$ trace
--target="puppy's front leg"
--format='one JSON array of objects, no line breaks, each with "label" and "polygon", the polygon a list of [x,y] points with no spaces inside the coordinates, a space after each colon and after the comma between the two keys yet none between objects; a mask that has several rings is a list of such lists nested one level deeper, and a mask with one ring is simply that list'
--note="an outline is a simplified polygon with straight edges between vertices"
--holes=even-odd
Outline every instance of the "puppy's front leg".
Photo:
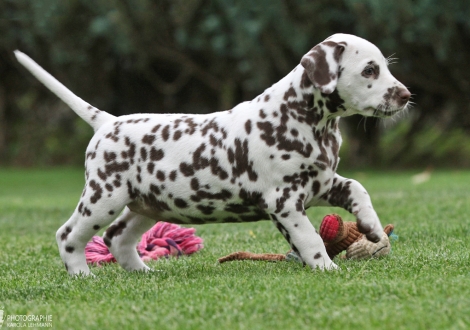
[{"label": "puppy's front leg", "polygon": [[332,186],[328,192],[322,196],[316,206],[332,206],[341,207],[345,209],[356,216],[357,224],[360,231],[372,242],[378,242],[382,236],[383,232],[383,229],[379,219],[374,209],[369,195],[363,186],[358,182],[352,179],[348,179],[335,174]]},{"label": "puppy's front leg", "polygon": [[327,253],[323,241],[305,214],[306,213],[297,211],[289,212],[287,217],[279,217],[273,214],[271,216],[274,223],[278,229],[286,239],[295,253],[302,259],[303,263],[309,265],[312,269],[331,270],[339,268],[330,258]]}]

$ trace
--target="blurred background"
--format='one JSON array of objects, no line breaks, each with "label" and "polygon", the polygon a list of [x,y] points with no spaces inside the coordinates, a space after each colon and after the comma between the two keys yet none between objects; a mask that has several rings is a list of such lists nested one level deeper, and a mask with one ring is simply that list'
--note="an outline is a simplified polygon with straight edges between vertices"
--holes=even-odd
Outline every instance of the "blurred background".
[{"label": "blurred background", "polygon": [[17,63],[11,51],[19,49],[28,54],[75,93],[92,105],[116,115],[140,112],[165,113],[205,113],[229,109],[241,101],[250,100],[291,71],[308,50],[334,33],[351,33],[367,39],[378,46],[386,56],[397,58],[389,70],[413,92],[414,107],[397,118],[382,120],[353,116],[342,120],[343,144],[340,168],[461,168],[470,166],[470,5],[468,0],[400,0],[388,1],[366,0],[251,0],[247,1],[213,0],[0,0],[0,166],[19,166],[82,165],[87,144],[93,133],[92,129]]}]

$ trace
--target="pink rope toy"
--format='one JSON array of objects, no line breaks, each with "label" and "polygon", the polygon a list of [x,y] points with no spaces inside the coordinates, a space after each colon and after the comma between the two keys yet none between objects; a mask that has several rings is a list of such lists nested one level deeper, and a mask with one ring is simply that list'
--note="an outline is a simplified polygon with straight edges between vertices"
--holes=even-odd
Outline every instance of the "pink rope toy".
[{"label": "pink rope toy", "polygon": [[[145,261],[156,260],[162,257],[168,257],[173,256],[178,257],[182,255],[189,255],[198,251],[203,248],[203,239],[194,235],[196,229],[192,228],[186,228],[173,224],[165,222],[157,222],[152,228],[143,234],[141,239],[136,248],[142,260]],[[88,242],[85,248],[85,252],[87,263],[99,265],[104,263],[113,262],[117,262],[105,244],[102,238],[98,236],[94,236],[91,242]]]}]

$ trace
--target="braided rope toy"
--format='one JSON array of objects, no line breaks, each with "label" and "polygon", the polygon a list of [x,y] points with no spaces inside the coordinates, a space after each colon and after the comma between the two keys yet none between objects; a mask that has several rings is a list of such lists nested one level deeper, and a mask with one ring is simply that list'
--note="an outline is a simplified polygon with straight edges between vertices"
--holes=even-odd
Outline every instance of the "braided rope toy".
[{"label": "braided rope toy", "polygon": [[[384,232],[379,242],[375,243],[371,242],[358,230],[356,222],[344,222],[340,216],[335,214],[331,214],[324,217],[320,226],[320,234],[325,244],[326,250],[330,258],[332,259],[343,251],[347,251],[343,258],[350,259],[376,258],[390,254],[391,248],[390,241],[399,238],[393,232],[394,227],[391,223],[384,228]],[[301,258],[292,250],[284,254],[263,253],[259,254],[248,252],[236,252],[218,259],[219,263],[236,260],[286,261],[293,261],[302,262]]]},{"label": "braided rope toy", "polygon": [[[143,234],[141,239],[136,248],[142,260],[145,261],[156,260],[162,257],[167,258],[171,256],[178,257],[182,255],[189,255],[198,251],[203,248],[203,239],[194,235],[196,229],[192,228],[186,228],[173,224],[165,222],[157,222],[152,228]],[[100,265],[104,263],[117,262],[105,244],[102,238],[98,236],[94,236],[91,242],[88,242],[85,248],[85,252],[87,263],[92,264]]]}]

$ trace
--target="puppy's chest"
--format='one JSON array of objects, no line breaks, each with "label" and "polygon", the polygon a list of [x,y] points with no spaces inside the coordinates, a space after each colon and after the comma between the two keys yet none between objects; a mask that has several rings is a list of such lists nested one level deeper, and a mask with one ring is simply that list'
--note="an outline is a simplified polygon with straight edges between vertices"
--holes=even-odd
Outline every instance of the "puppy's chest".
[{"label": "puppy's chest", "polygon": [[336,171],[339,161],[339,151],[342,141],[339,129],[333,129],[327,130],[322,134],[316,136],[313,156],[312,158],[313,162],[312,167],[314,171],[311,176],[312,177],[311,188],[311,195],[313,200],[317,199],[330,190]]},{"label": "puppy's chest", "polygon": [[339,151],[342,141],[339,129],[330,129],[319,135],[318,133],[315,138],[314,157],[314,165],[322,171],[329,173],[331,171],[336,172],[337,167],[339,162]]}]

